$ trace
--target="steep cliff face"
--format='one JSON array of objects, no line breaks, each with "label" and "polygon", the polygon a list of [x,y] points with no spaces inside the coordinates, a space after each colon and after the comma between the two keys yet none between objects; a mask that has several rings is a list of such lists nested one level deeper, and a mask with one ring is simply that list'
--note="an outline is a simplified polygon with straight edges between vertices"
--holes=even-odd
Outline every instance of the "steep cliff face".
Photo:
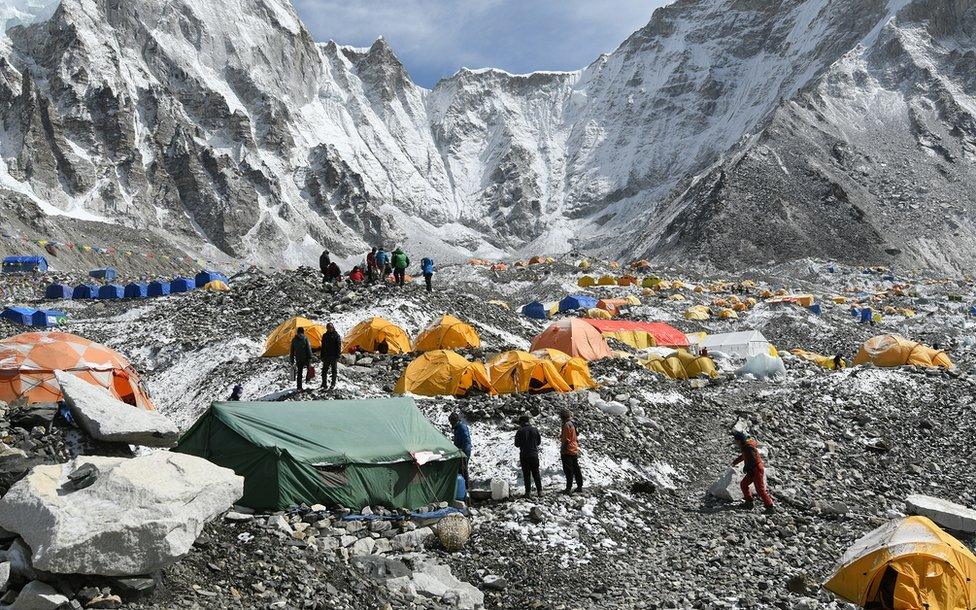
[{"label": "steep cliff face", "polygon": [[778,107],[760,136],[736,156],[705,174],[670,204],[670,217],[660,215],[644,229],[655,236],[649,255],[722,260],[713,253],[728,252],[730,263],[756,264],[814,254],[832,258],[904,265],[922,265],[961,271],[969,267],[976,248],[976,215],[972,195],[976,183],[972,162],[976,159],[976,74],[973,70],[976,59],[976,3],[928,1],[897,4],[898,12],[796,96]]},{"label": "steep cliff face", "polygon": [[[821,254],[856,260],[904,259],[951,267],[967,254],[973,214],[961,204],[971,182],[973,10],[964,0],[680,0],[654,13],[648,25],[580,72],[513,75],[497,70],[462,70],[428,90],[415,85],[384,39],[365,49],[314,43],[287,0],[63,0],[49,19],[8,29],[0,53],[0,188],[33,202],[44,215],[103,221],[156,232],[185,245],[207,244],[231,256],[272,263],[309,262],[322,247],[350,256],[377,242],[415,243],[444,257],[583,248],[617,256],[639,251],[660,257],[696,257],[729,263]],[[40,0],[17,0],[43,14]]]}]

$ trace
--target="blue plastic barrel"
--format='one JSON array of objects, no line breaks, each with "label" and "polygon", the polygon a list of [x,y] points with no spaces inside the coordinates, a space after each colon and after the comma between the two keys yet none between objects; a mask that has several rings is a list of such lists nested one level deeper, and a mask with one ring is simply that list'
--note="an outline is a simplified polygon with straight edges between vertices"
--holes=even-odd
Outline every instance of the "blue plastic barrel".
[{"label": "blue plastic barrel", "polygon": [[467,495],[465,482],[463,476],[459,474],[456,481],[456,500],[460,501],[464,501]]}]

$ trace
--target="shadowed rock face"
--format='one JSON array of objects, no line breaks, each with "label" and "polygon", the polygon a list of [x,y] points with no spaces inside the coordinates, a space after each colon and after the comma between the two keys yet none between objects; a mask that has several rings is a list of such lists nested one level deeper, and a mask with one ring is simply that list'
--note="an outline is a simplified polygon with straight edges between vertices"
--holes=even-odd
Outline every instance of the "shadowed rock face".
[{"label": "shadowed rock face", "polygon": [[512,75],[496,70],[462,70],[428,90],[418,87],[382,38],[367,49],[314,43],[287,0],[165,0],[65,0],[48,21],[12,28],[0,48],[0,122],[2,133],[0,187],[36,199],[45,211],[118,223],[190,244],[211,244],[231,256],[276,263],[311,262],[322,247],[346,256],[381,242],[418,243],[440,256],[584,248],[604,254],[702,258],[723,265],[820,254],[852,261],[917,263],[953,269],[973,253],[973,213],[961,205],[973,179],[965,157],[976,147],[970,96],[974,86],[976,11],[964,0],[681,0],[656,11],[647,26],[579,72]]}]

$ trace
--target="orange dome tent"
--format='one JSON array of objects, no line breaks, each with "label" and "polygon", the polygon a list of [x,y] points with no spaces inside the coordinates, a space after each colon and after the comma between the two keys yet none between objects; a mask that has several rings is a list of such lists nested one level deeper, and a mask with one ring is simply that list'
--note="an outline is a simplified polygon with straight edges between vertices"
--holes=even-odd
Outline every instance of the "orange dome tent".
[{"label": "orange dome tent", "polygon": [[568,386],[573,390],[590,389],[596,387],[596,383],[591,376],[587,362],[580,357],[572,357],[562,351],[550,348],[532,351],[532,355],[542,360],[549,360],[556,366]]},{"label": "orange dome tent", "polygon": [[450,315],[444,315],[419,334],[414,343],[414,350],[422,352],[437,350],[472,349],[480,348],[481,344],[478,334],[472,326]]},{"label": "orange dome tent", "polygon": [[493,389],[500,394],[517,393],[538,393],[551,391],[562,392],[568,392],[572,390],[554,364],[548,360],[541,360],[530,353],[519,351],[509,351],[498,355],[487,364],[487,372]]},{"label": "orange dome tent", "polygon": [[298,328],[303,328],[313,350],[321,349],[322,338],[326,332],[326,326],[302,317],[294,317],[278,325],[266,339],[265,351],[261,356],[267,358],[285,356],[289,355],[292,341],[296,335]]},{"label": "orange dome tent", "polygon": [[352,353],[358,351],[373,353],[404,354],[410,352],[410,341],[405,331],[391,322],[379,317],[374,317],[358,324],[345,336],[342,347],[343,353]]},{"label": "orange dome tent", "polygon": [[55,378],[54,371],[63,371],[107,390],[121,401],[146,410],[155,409],[134,368],[125,358],[110,348],[69,333],[50,332],[46,333],[25,333],[0,341],[0,400],[12,402],[22,397],[33,403],[58,401],[63,398],[60,387]]},{"label": "orange dome tent", "polygon": [[533,339],[531,351],[547,348],[551,348],[572,356],[577,356],[589,361],[612,357],[612,353],[601,333],[590,324],[582,320],[574,318],[564,318],[550,326]]},{"label": "orange dome tent", "polygon": [[939,367],[950,368],[954,366],[949,357],[944,351],[934,349],[923,344],[911,341],[898,334],[876,336],[866,341],[860,349],[853,362],[855,366],[865,364],[869,362],[879,367],[896,367],[906,365],[912,365],[929,368]]}]

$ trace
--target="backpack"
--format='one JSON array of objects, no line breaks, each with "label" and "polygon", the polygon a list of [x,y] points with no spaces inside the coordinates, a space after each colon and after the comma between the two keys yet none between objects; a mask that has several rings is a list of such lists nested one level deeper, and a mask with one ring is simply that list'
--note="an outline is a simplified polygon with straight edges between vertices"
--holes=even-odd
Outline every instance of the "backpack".
[{"label": "backpack", "polygon": [[421,268],[424,274],[432,274],[434,265],[433,261],[429,258],[424,258],[421,262]]},{"label": "backpack", "polygon": [[401,252],[396,252],[393,256],[393,264],[395,268],[400,269],[404,269],[408,266],[407,257],[405,253]]}]

